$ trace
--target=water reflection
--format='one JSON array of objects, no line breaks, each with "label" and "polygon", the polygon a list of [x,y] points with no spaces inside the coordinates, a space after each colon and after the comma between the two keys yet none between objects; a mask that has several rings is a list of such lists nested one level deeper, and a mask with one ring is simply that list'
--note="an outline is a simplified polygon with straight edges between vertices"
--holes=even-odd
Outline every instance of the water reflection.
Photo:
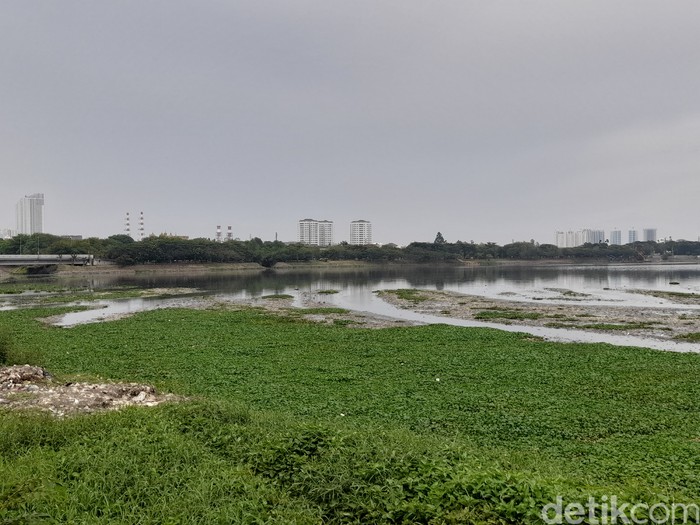
[{"label": "water reflection", "polygon": [[[516,291],[529,289],[564,288],[583,292],[608,288],[628,290],[635,288],[700,292],[700,265],[679,266],[663,265],[625,266],[493,266],[473,267],[427,266],[395,266],[366,268],[281,270],[195,273],[153,273],[130,275],[97,275],[73,280],[72,284],[92,289],[102,289],[117,286],[135,286],[141,288],[180,287],[192,287],[223,293],[245,292],[253,297],[262,293],[281,293],[289,289],[311,289],[328,288],[345,289],[351,287],[387,288],[393,285],[414,288],[442,289],[478,293],[485,290]],[[680,286],[670,285],[671,281],[680,282]]]}]

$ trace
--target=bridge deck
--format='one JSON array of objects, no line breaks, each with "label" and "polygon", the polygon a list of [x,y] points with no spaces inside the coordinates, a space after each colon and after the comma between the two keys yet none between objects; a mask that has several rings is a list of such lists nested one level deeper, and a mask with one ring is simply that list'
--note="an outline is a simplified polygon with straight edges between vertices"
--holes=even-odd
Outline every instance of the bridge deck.
[{"label": "bridge deck", "polygon": [[45,254],[35,255],[25,254],[23,255],[0,255],[0,265],[9,266],[40,266],[61,264],[68,265],[94,265],[94,256],[90,254]]}]

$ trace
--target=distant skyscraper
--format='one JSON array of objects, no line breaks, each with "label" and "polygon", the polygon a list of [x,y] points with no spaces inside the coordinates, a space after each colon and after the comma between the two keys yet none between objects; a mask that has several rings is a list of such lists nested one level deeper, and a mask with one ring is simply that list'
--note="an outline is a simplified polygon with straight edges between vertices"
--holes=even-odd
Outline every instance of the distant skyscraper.
[{"label": "distant skyscraper", "polygon": [[585,230],[572,231],[570,230],[566,232],[562,231],[556,231],[556,246],[561,248],[574,247],[580,246],[587,243],[596,244],[604,242],[605,238],[604,231],[599,230],[583,229]]},{"label": "distant skyscraper", "polygon": [[333,222],[326,220],[319,221],[314,219],[303,219],[298,222],[298,241],[304,244],[322,246],[329,246],[333,244]]},{"label": "distant skyscraper", "polygon": [[657,240],[657,232],[656,228],[647,228],[643,229],[643,241],[649,241],[656,242]]},{"label": "distant skyscraper", "polygon": [[350,241],[349,244],[354,245],[366,245],[372,243],[372,227],[371,222],[364,220],[351,221]]},{"label": "distant skyscraper", "polygon": [[319,222],[319,246],[329,246],[333,244],[333,221],[323,220]]},{"label": "distant skyscraper", "polygon": [[17,203],[16,210],[17,230],[19,234],[24,234],[43,233],[44,229],[43,209],[44,203],[44,193],[37,193],[26,196]]},{"label": "distant skyscraper", "polygon": [[631,228],[628,232],[628,243],[634,243],[638,241],[638,234],[637,230]]},{"label": "distant skyscraper", "polygon": [[611,245],[622,245],[622,234],[621,230],[615,229],[617,230],[612,230],[610,233],[610,238],[609,240]]},{"label": "distant skyscraper", "polygon": [[580,232],[581,234],[580,244],[598,244],[604,242],[605,238],[604,231],[598,230],[585,229]]},{"label": "distant skyscraper", "polygon": [[556,246],[561,248],[566,247],[566,233],[562,231],[557,231],[555,234],[555,244]]}]

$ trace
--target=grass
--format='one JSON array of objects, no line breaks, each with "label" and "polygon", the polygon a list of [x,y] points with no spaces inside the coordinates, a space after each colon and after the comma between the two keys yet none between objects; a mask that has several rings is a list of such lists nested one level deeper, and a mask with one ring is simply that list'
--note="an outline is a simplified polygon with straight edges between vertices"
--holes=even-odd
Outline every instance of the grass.
[{"label": "grass", "polygon": [[546,323],[546,327],[557,328],[566,328],[585,329],[605,331],[636,330],[650,329],[665,330],[671,330],[668,327],[660,326],[658,322],[631,322],[609,323],[598,323],[576,324],[561,322]]},{"label": "grass", "polygon": [[700,342],[700,332],[693,332],[691,333],[681,334],[674,337],[674,339],[675,339],[694,342]]},{"label": "grass", "polygon": [[268,295],[264,295],[260,298],[265,299],[276,300],[289,299],[293,299],[293,296],[288,294],[270,294]]},{"label": "grass", "polygon": [[542,318],[542,314],[535,312],[526,312],[518,310],[508,309],[499,309],[496,308],[492,309],[486,309],[475,313],[473,318],[480,320],[505,319],[511,320],[528,319],[536,320]]},{"label": "grass", "polygon": [[602,345],[543,342],[522,334],[439,325],[374,330],[307,323],[254,310],[156,310],[117,321],[60,329],[42,325],[34,318],[55,313],[54,309],[0,311],[0,331],[14,350],[41,349],[43,365],[64,379],[80,375],[149,383],[195,399],[187,403],[60,420],[0,411],[0,522],[149,523],[535,523],[539,507],[561,493],[566,501],[586,501],[587,494],[614,494],[631,501],[700,500],[700,426],[697,415],[700,410],[700,356]]},{"label": "grass", "polygon": [[339,291],[334,289],[322,289],[324,290],[320,290],[316,293],[321,294],[330,295],[339,293]]},{"label": "grass", "polygon": [[0,294],[14,295],[29,292],[50,292],[54,293],[76,291],[81,290],[76,288],[67,288],[64,286],[50,283],[26,281],[24,279],[22,282],[12,281],[0,283]]},{"label": "grass", "polygon": [[700,294],[689,292],[661,291],[663,290],[637,290],[634,292],[664,299],[669,299],[671,300],[676,299],[682,302],[692,304],[700,302]]},{"label": "grass", "polygon": [[333,324],[341,326],[358,325],[365,324],[361,321],[360,321],[349,319],[333,319]]},{"label": "grass", "polygon": [[0,333],[0,366],[7,364],[10,360],[10,356],[12,352],[12,348],[11,339],[9,335],[5,330]]},{"label": "grass", "polygon": [[337,307],[311,307],[309,308],[296,308],[293,312],[301,315],[312,314],[322,315],[331,314],[346,314],[350,312],[348,309]]},{"label": "grass", "polygon": [[415,304],[428,300],[426,296],[421,294],[420,290],[412,289],[398,289],[394,290],[388,290],[379,293],[390,293],[396,295],[400,299],[412,302]]},{"label": "grass", "polygon": [[97,299],[102,299],[106,300],[141,297],[144,295],[144,290],[133,287],[120,287],[101,291],[97,293],[81,287],[68,287],[54,283],[24,281],[20,282],[12,282],[0,283],[0,295],[15,296],[25,293],[38,293],[42,294],[31,298],[37,304],[55,304],[82,301],[93,301]]}]

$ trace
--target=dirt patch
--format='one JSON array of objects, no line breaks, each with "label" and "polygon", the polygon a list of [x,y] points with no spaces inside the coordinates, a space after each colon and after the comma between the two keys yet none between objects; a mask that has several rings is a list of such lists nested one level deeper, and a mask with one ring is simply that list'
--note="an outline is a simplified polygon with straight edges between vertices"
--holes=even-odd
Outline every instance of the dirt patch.
[{"label": "dirt patch", "polygon": [[446,291],[416,290],[412,296],[401,290],[381,291],[378,295],[388,303],[403,309],[409,309],[419,313],[466,320],[485,321],[497,324],[569,329],[624,335],[633,335],[663,340],[681,338],[686,334],[700,332],[700,311],[694,309],[599,305],[577,304],[574,295],[565,303],[526,302],[510,300],[505,296],[501,300]]},{"label": "dirt patch", "polygon": [[27,365],[15,366],[0,368],[0,408],[13,409],[38,409],[60,417],[72,414],[85,413],[119,409],[126,406],[154,406],[166,401],[173,401],[181,399],[171,394],[160,394],[150,385],[131,383],[103,383],[99,384],[76,382],[61,383],[56,381],[44,368]]}]

